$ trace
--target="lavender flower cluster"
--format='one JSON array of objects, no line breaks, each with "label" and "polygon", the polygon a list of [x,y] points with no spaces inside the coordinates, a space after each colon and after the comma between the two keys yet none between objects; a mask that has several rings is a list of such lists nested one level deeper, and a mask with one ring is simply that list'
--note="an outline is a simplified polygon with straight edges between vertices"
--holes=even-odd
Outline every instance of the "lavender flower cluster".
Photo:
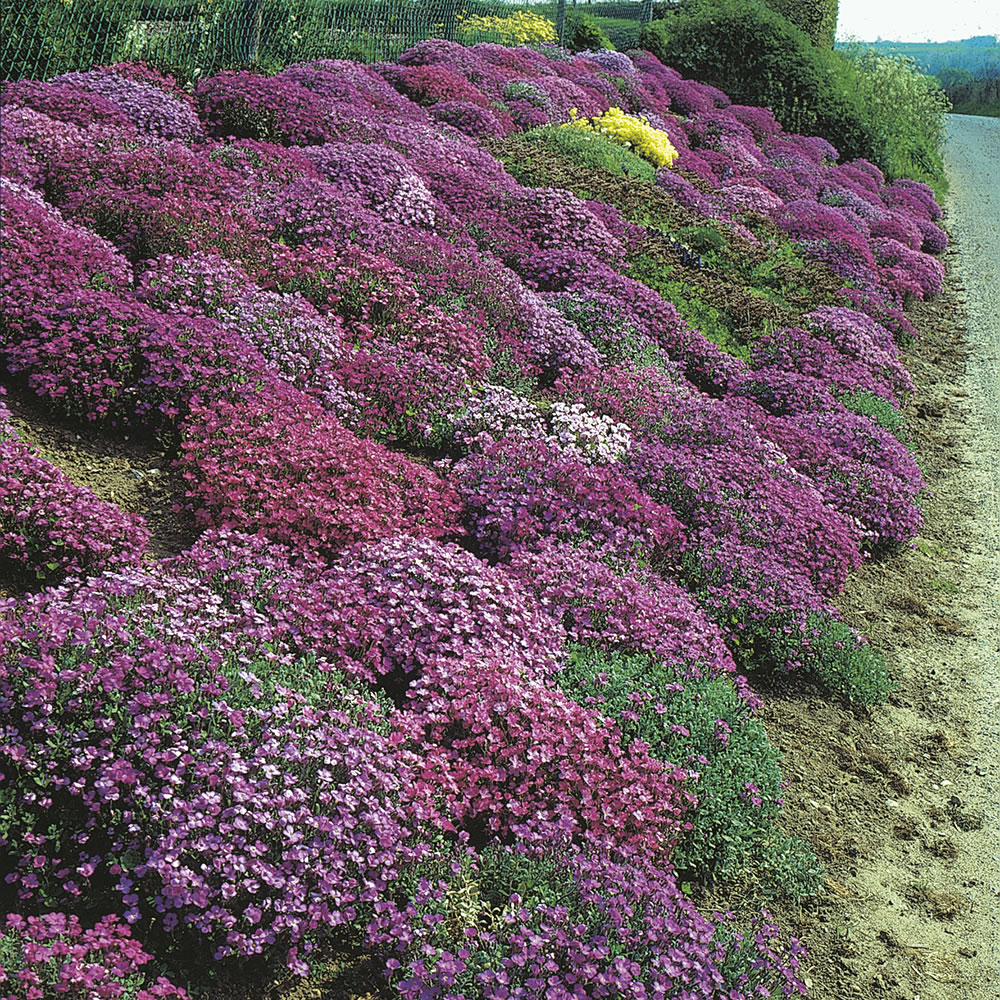
[{"label": "lavender flower cluster", "polygon": [[[0,971],[0,995],[6,1000],[42,1000],[54,995],[86,996],[92,1000],[117,1000],[127,989],[136,1000],[190,1000],[187,992],[161,976],[143,988],[140,970],[153,959],[130,935],[129,926],[110,914],[85,929],[76,915],[52,911],[40,917],[8,913],[0,930],[0,951],[6,964]],[[17,992],[9,993],[5,990],[15,987]]]}]

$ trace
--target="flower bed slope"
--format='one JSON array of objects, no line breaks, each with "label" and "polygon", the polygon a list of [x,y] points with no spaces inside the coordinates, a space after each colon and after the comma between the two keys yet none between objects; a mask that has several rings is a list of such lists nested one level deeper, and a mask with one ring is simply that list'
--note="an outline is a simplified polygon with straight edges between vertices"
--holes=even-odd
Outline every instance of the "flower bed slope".
[{"label": "flower bed slope", "polygon": [[882,658],[840,620],[835,603],[851,570],[916,533],[923,480],[907,449],[901,408],[912,388],[899,348],[913,333],[902,307],[940,289],[945,238],[930,189],[839,158],[828,142],[784,132],[767,109],[742,107],[643,54],[583,53],[431,41],[376,67],[332,59],[292,66],[271,77],[232,71],[199,81],[192,98],[148,67],[126,65],[3,86],[1,359],[4,379],[76,424],[160,439],[188,483],[184,513],[204,531],[192,549],[165,563],[145,558],[146,529],[67,483],[3,425],[2,552],[49,586],[0,606],[0,854],[11,904],[0,942],[4,971],[37,992],[46,983],[78,984],[83,956],[105,955],[87,986],[111,997],[125,978],[138,997],[210,996],[221,979],[252,996],[281,967],[305,975],[331,948],[375,963],[399,997],[742,997],[802,993],[797,942],[783,943],[755,897],[740,922],[700,914],[678,886],[743,880],[791,897],[818,892],[823,874],[809,848],[779,831],[780,765],[753,713],[761,702],[748,676],[806,669],[839,695],[871,704],[886,698],[890,682]]}]

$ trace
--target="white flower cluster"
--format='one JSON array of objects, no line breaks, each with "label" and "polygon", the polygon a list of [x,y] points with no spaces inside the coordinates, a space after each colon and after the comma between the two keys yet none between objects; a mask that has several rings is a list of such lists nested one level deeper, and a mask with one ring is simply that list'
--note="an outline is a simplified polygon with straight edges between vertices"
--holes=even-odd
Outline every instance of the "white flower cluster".
[{"label": "white flower cluster", "polygon": [[631,431],[627,425],[614,421],[611,417],[598,415],[586,410],[582,403],[565,404],[557,402],[552,405],[551,411],[552,439],[564,452],[590,464],[612,464],[618,462],[630,449],[632,442]]},{"label": "white flower cluster", "polygon": [[450,419],[455,429],[456,440],[469,446],[483,433],[495,440],[520,435],[533,439],[544,440],[546,435],[543,420],[537,407],[530,401],[522,398],[503,386],[489,384],[484,387],[480,396],[471,398],[463,412],[451,415]]}]

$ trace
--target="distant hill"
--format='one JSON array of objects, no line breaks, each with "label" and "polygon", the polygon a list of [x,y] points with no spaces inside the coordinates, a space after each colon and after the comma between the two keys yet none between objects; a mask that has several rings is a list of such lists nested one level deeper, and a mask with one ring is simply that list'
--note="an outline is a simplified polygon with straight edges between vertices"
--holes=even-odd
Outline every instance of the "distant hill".
[{"label": "distant hill", "polygon": [[901,54],[912,58],[920,70],[931,75],[940,76],[943,70],[963,70],[970,74],[969,78],[990,79],[1000,77],[1000,46],[997,35],[982,35],[958,41],[940,42],[896,42],[880,40],[862,43],[887,55]]}]

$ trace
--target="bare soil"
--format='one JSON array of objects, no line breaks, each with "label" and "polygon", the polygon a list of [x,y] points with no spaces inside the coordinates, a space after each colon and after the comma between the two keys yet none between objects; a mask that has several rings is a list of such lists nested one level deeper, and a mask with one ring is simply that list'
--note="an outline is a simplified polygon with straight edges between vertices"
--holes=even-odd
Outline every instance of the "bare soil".
[{"label": "bare soil", "polygon": [[[151,533],[150,554],[157,559],[178,553],[192,544],[198,533],[190,516],[180,513],[184,496],[184,480],[172,469],[173,456],[152,441],[119,432],[102,433],[87,425],[77,426],[66,422],[30,393],[11,385],[3,399],[11,413],[13,425],[22,439],[34,446],[43,457],[62,470],[75,484],[88,488],[100,499],[115,504],[125,511],[142,515]],[[0,579],[0,596],[17,588],[17,581]]]}]

